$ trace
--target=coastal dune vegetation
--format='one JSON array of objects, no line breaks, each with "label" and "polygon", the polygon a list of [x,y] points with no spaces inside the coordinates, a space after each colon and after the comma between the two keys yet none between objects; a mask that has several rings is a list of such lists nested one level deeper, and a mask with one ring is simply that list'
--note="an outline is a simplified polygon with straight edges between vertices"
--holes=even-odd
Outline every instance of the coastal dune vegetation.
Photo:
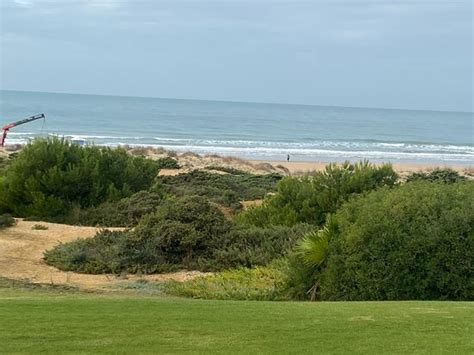
[{"label": "coastal dune vegetation", "polygon": [[[195,171],[169,176],[158,176],[161,168],[179,169],[179,162],[170,157],[165,160],[154,160],[129,154],[125,150],[90,146],[81,148],[58,138],[31,142],[0,171],[0,213],[35,220],[104,227],[125,227],[120,230],[100,230],[95,237],[57,245],[43,254],[45,262],[62,270],[86,273],[159,273],[185,269],[216,272],[213,276],[205,276],[183,282],[166,282],[158,285],[139,283],[129,286],[155,288],[165,294],[197,298],[277,300],[474,300],[473,268],[474,252],[474,183],[447,169],[413,174],[402,182],[390,164],[375,165],[368,162],[331,164],[324,170],[301,177],[283,177],[277,174],[256,175],[233,169],[213,167],[218,173]],[[245,208],[242,201],[263,200],[253,207]]]}]

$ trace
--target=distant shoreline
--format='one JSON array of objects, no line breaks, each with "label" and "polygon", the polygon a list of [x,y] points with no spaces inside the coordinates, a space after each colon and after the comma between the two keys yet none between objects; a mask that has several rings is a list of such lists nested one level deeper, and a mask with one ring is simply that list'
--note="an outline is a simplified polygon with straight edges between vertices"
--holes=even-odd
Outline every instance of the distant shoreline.
[{"label": "distant shoreline", "polygon": [[[249,158],[214,154],[199,154],[191,151],[179,152],[162,148],[142,147],[132,147],[124,145],[119,147],[126,149],[130,154],[146,156],[151,159],[156,159],[165,156],[172,156],[178,160],[185,170],[206,169],[210,166],[224,166],[256,173],[268,172],[272,172],[288,173],[294,175],[309,173],[313,171],[321,171],[330,163],[340,164],[344,161],[342,156],[338,161],[294,161],[267,159],[247,159]],[[376,165],[387,163],[391,163],[395,171],[402,175],[407,175],[414,172],[432,170],[436,168],[449,168],[462,174],[474,177],[474,163],[469,165],[457,164],[452,164],[444,162],[436,163],[414,162],[402,162],[392,163],[388,161],[384,162],[369,160],[368,161]],[[0,149],[0,157],[8,155],[18,151],[21,149],[18,145],[16,150]]]},{"label": "distant shoreline", "polygon": [[225,102],[108,96],[6,91],[2,97],[2,116],[8,122],[23,118],[26,112],[33,113],[41,111],[46,115],[46,120],[12,129],[7,139],[7,144],[24,143],[36,138],[54,136],[104,146],[128,145],[133,148],[148,147],[174,150],[179,154],[190,151],[200,154],[231,156],[254,160],[267,161],[285,160],[288,153],[292,161],[327,162],[357,161],[367,159],[375,163],[390,161],[394,163],[435,165],[448,164],[471,166],[474,159],[474,146],[472,142],[472,114],[464,112],[446,112],[365,108],[292,105],[280,104]]},{"label": "distant shoreline", "polygon": [[[267,163],[274,165],[279,165],[283,166],[293,173],[298,172],[307,172],[324,170],[323,169],[332,162],[312,161],[293,161],[279,160],[281,161],[273,160],[255,160],[249,159],[249,161],[254,164]],[[398,172],[411,172],[431,170],[437,168],[449,168],[459,172],[461,172],[474,169],[474,164],[468,165],[441,163],[437,164],[431,163],[405,163],[392,163],[393,168]],[[368,160],[372,163],[379,165],[384,163],[375,162]],[[341,162],[333,162],[338,164]]]}]

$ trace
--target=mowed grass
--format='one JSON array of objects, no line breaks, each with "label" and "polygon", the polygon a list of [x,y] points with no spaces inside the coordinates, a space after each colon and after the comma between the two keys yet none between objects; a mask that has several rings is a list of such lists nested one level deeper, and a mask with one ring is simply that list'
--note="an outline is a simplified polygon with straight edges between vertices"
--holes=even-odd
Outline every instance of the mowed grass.
[{"label": "mowed grass", "polygon": [[67,290],[15,289],[0,288],[0,353],[24,352],[79,353],[248,353],[457,353],[473,354],[474,350],[472,337],[474,314],[473,304],[468,302],[350,302],[330,303],[219,301],[211,301],[128,295],[105,295],[74,293],[70,294]]}]

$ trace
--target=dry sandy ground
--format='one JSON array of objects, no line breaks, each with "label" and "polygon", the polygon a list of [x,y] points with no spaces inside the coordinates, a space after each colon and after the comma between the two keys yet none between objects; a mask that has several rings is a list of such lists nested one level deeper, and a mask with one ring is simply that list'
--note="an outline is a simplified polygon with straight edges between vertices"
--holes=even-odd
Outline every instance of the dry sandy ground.
[{"label": "dry sandy ground", "polygon": [[[152,281],[176,280],[181,281],[204,274],[199,272],[189,272],[185,271],[167,274],[139,276],[131,275],[122,276],[110,275],[90,275],[61,271],[44,263],[42,259],[43,252],[62,242],[66,242],[81,238],[88,238],[93,236],[98,229],[90,227],[81,227],[47,223],[30,222],[19,220],[17,225],[0,231],[0,276],[12,279],[25,280],[36,283],[44,283],[65,284],[87,289],[104,289],[126,280],[146,279]],[[32,228],[36,223],[48,227],[48,230],[33,230]]]}]

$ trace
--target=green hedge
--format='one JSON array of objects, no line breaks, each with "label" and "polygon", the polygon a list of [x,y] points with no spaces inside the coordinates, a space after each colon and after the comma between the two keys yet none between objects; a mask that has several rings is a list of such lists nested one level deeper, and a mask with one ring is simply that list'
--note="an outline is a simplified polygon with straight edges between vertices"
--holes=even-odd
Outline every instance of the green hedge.
[{"label": "green hedge", "polygon": [[112,149],[93,146],[81,147],[60,139],[38,139],[24,147],[15,159],[11,162],[5,175],[0,181],[0,213],[11,213],[19,217],[38,216],[36,217],[52,218],[66,215],[75,206],[82,208],[96,206],[105,201],[116,201],[141,190],[148,189],[152,184],[158,172],[158,163],[141,157],[131,157],[124,149]]},{"label": "green hedge", "polygon": [[406,300],[410,299],[429,300],[441,299],[458,300],[474,300],[474,183],[470,182],[447,185],[424,182],[407,184],[395,189],[383,189],[353,200],[344,206],[331,220],[330,232],[331,236],[326,259],[317,277],[320,287],[320,298],[328,300]]}]

